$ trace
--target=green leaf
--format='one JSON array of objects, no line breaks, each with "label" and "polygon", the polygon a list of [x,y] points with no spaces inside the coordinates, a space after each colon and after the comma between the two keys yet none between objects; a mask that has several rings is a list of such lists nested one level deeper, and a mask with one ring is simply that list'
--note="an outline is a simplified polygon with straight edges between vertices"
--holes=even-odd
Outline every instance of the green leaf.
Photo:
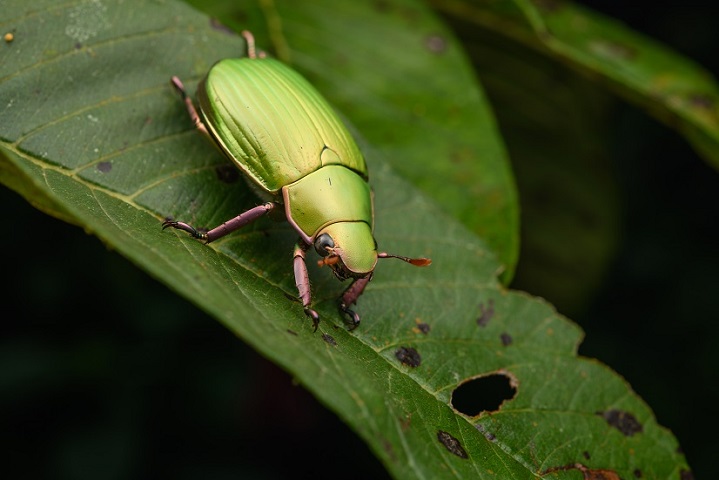
[{"label": "green leaf", "polygon": [[630,30],[617,21],[565,0],[548,1],[508,0],[489,2],[466,0],[432,0],[433,7],[460,23],[468,22],[519,42],[532,49],[536,49],[602,83],[624,98],[644,108],[662,122],[681,133],[714,168],[719,168],[719,87],[711,75],[698,65],[658,42]]},{"label": "green leaf", "polygon": [[[363,437],[396,478],[574,478],[611,471],[626,479],[640,470],[645,478],[673,478],[688,468],[673,436],[657,424],[650,409],[617,374],[598,362],[575,355],[582,332],[541,300],[503,288],[495,278],[500,265],[486,245],[393,173],[383,160],[384,149],[370,149],[367,154],[376,193],[378,242],[389,251],[433,257],[433,266],[419,270],[397,262],[383,261],[356,310],[364,317],[361,327],[348,333],[334,303],[343,287],[327,271],[311,268],[316,307],[324,319],[315,335],[297,302],[290,259],[295,236],[286,224],[264,219],[207,247],[177,232],[160,230],[161,218],[167,215],[212,227],[258,201],[243,184],[227,173],[228,164],[193,128],[167,81],[174,73],[193,85],[215,60],[243,52],[243,41],[183,4],[79,0],[58,5],[13,1],[5,6],[3,27],[16,33],[14,42],[0,47],[0,149],[4,154],[2,182],[24,195],[42,195],[38,207],[73,220],[154,276],[208,311],[248,344],[284,368]],[[503,384],[505,402],[482,412],[481,398],[469,397],[470,414],[459,413],[458,385],[473,385],[487,375]]]},{"label": "green leaf", "polygon": [[201,1],[191,2],[237,31],[251,27],[261,44],[309,78],[351,121],[373,147],[381,150],[389,164],[485,240],[496,253],[505,270],[503,279],[506,283],[512,278],[519,251],[518,200],[507,157],[487,100],[459,44],[448,29],[418,0],[387,2],[338,2],[334,0],[259,2],[262,8],[254,7],[257,2],[229,0]]}]

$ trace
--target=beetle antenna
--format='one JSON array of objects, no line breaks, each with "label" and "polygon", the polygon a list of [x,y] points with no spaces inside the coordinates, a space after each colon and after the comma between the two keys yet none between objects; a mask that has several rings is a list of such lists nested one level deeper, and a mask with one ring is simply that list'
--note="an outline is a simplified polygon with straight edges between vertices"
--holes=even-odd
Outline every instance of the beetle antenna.
[{"label": "beetle antenna", "polygon": [[417,266],[421,267],[430,265],[433,261],[431,259],[422,257],[420,258],[412,258],[381,252],[383,253],[378,253],[378,258],[396,258],[411,264]]},{"label": "beetle antenna", "polygon": [[241,33],[245,39],[247,44],[247,54],[249,58],[253,59],[257,58],[255,47],[255,43],[253,34],[247,30],[243,30]]}]

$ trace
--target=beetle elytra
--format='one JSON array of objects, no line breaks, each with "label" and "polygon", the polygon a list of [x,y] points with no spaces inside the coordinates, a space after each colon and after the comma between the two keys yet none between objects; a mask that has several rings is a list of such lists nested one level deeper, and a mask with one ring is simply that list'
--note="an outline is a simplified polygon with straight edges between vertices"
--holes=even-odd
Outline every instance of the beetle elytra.
[{"label": "beetle elytra", "polygon": [[204,233],[186,223],[170,220],[163,221],[163,228],[171,227],[187,232],[193,237],[209,243],[246,225],[273,210],[283,210],[287,220],[299,235],[293,258],[295,282],[306,315],[310,317],[316,331],[320,317],[312,307],[309,277],[305,261],[306,252],[312,245],[321,258],[317,264],[329,266],[337,278],[354,280],[339,298],[339,309],[349,317],[351,330],[360,323],[359,315],[349,308],[360,296],[372,277],[378,258],[397,258],[416,266],[428,266],[432,260],[425,258],[411,258],[379,252],[373,234],[373,199],[364,158],[351,135],[327,102],[302,76],[282,63],[255,51],[254,40],[250,32],[243,31],[247,46],[247,57],[221,60],[213,66],[197,88],[199,114],[179,78],[173,76],[171,82],[184,101],[189,115],[196,128],[211,140],[246,176],[266,202],[247,211]]}]

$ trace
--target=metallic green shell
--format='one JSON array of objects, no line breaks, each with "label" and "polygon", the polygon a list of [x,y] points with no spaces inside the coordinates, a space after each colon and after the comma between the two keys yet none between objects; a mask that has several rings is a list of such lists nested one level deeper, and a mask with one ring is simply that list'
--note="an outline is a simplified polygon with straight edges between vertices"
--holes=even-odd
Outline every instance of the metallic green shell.
[{"label": "metallic green shell", "polygon": [[336,164],[345,166],[367,179],[366,164],[355,142],[326,100],[300,75],[280,62],[269,58],[225,59],[214,65],[198,88],[198,97],[204,122],[222,149],[249,178],[265,191],[277,195],[280,189],[327,165]]}]

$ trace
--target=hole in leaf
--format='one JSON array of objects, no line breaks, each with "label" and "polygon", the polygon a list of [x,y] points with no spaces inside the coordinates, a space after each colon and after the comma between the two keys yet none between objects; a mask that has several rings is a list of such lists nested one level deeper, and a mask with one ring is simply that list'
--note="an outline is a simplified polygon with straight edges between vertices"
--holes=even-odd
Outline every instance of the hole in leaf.
[{"label": "hole in leaf", "polygon": [[517,382],[515,378],[506,372],[499,372],[474,378],[464,382],[453,391],[451,403],[454,408],[459,412],[468,416],[476,416],[485,411],[495,411],[499,409],[504,402],[512,399],[516,396],[517,390]]}]

